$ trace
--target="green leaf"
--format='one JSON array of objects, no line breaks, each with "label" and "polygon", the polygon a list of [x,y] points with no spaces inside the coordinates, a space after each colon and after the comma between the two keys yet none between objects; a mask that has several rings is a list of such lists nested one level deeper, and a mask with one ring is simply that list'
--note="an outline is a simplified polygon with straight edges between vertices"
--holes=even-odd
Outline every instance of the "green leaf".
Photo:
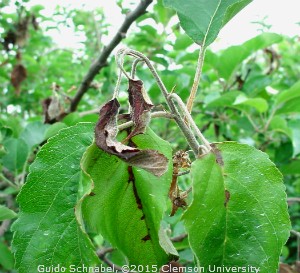
[{"label": "green leaf", "polygon": [[1,142],[7,138],[11,137],[13,133],[12,129],[8,127],[4,127],[0,125],[0,140]]},{"label": "green leaf", "polygon": [[261,98],[248,98],[243,94],[241,95],[240,95],[236,98],[234,103],[232,104],[235,105],[246,105],[250,106],[254,108],[259,112],[262,113],[267,111],[268,109],[268,104],[266,100]]},{"label": "green leaf", "polygon": [[33,122],[28,124],[22,133],[20,137],[26,142],[30,150],[33,146],[34,146],[39,144],[45,140],[45,132],[49,126],[48,124],[43,124],[42,122],[38,121],[37,122]]},{"label": "green leaf", "polygon": [[267,86],[271,85],[273,81],[273,80],[272,76],[260,75],[251,77],[249,77],[245,83],[243,87],[243,91],[249,96],[254,97],[265,91]]},{"label": "green leaf", "polygon": [[257,51],[265,48],[275,43],[279,43],[283,39],[282,36],[274,33],[263,33],[247,41],[241,45],[232,46],[222,51],[218,59],[214,58],[211,60],[215,63],[212,64],[214,68],[218,71],[220,77],[225,79],[227,81],[229,80],[242,62],[252,54]]},{"label": "green leaf", "polygon": [[67,115],[67,116],[63,118],[62,122],[66,124],[67,126],[71,126],[75,125],[79,122],[80,118],[80,116],[78,112],[74,112]]},{"label": "green leaf", "polygon": [[230,107],[238,109],[242,111],[248,111],[250,107],[255,108],[258,112],[262,113],[267,111],[268,107],[268,104],[266,100],[261,98],[247,98],[247,96],[243,93],[239,91],[230,91],[208,102],[206,108],[209,109],[217,108],[222,107]]},{"label": "green leaf", "polygon": [[4,143],[4,147],[8,153],[3,156],[3,166],[7,168],[9,170],[13,172],[17,171],[23,168],[23,166],[26,162],[29,151],[28,145],[26,143],[23,139],[8,138]]},{"label": "green leaf", "polygon": [[238,91],[229,91],[214,100],[210,101],[207,105],[206,107],[209,109],[223,107],[228,107],[232,106],[238,96],[240,96],[242,93]]},{"label": "green leaf", "polygon": [[12,210],[11,210],[8,208],[4,206],[0,205],[0,221],[1,221],[9,219],[13,219],[17,217],[17,214]]},{"label": "green leaf", "polygon": [[173,9],[176,10],[182,27],[189,36],[198,44],[205,48],[209,45],[216,39],[219,32],[229,20],[253,0],[212,0],[208,1],[204,0],[188,0],[184,1],[178,0],[164,0],[164,5]]},{"label": "green leaf", "polygon": [[154,13],[157,18],[157,23],[161,23],[165,26],[166,26],[172,17],[175,13],[175,12],[171,10],[165,9],[162,3],[162,0],[157,0],[157,2],[155,6],[154,7]]},{"label": "green leaf", "polygon": [[42,147],[34,162],[30,167],[30,172],[26,182],[17,198],[20,208],[19,218],[14,224],[12,228],[15,232],[13,242],[13,250],[15,254],[16,262],[16,267],[19,273],[36,273],[38,265],[50,266],[59,264],[68,268],[71,265],[79,265],[83,264],[91,266],[95,265],[98,261],[93,249],[93,247],[88,237],[82,228],[77,222],[74,212],[74,208],[78,200],[82,197],[78,195],[78,191],[79,183],[82,178],[80,166],[80,160],[85,150],[92,142],[94,124],[88,123],[79,123],[78,125],[60,131],[57,135],[50,139],[48,143]]},{"label": "green leaf", "polygon": [[290,128],[292,137],[293,151],[293,157],[296,157],[300,152],[300,119],[296,119],[298,120],[292,120],[288,122],[288,127]]},{"label": "green leaf", "polygon": [[279,114],[294,113],[294,112],[299,113],[300,111],[300,106],[299,108],[300,102],[300,81],[296,83],[291,87],[289,89],[282,92],[277,96],[275,104],[277,108],[276,114],[277,113]]},{"label": "green leaf", "polygon": [[184,35],[180,35],[176,40],[174,46],[174,50],[187,50],[185,49],[189,47],[189,46],[193,44],[193,42],[188,36]]},{"label": "green leaf", "polygon": [[83,203],[82,208],[84,220],[87,224],[88,228],[94,233],[100,234],[114,246],[118,248],[128,259],[130,264],[143,265],[164,265],[168,260],[168,255],[166,251],[176,255],[164,242],[163,247],[160,242],[162,239],[159,234],[161,221],[166,208],[167,199],[172,173],[172,151],[169,143],[162,140],[149,129],[146,134],[135,136],[132,140],[139,149],[155,149],[166,156],[169,160],[168,171],[160,177],[155,176],[148,172],[138,168],[130,167],[124,162],[117,157],[106,153],[93,144],[84,155],[82,163],[83,169],[91,177],[94,187],[91,194],[87,196]]},{"label": "green leaf", "polygon": [[276,131],[286,134],[292,141],[292,134],[291,130],[288,126],[286,119],[285,119],[278,115],[275,115],[272,119],[270,123],[270,129]]},{"label": "green leaf", "polygon": [[57,122],[48,127],[45,133],[45,134],[44,138],[47,139],[55,135],[62,129],[66,128],[68,126],[64,123],[61,122]]},{"label": "green leaf", "polygon": [[13,255],[10,250],[5,243],[0,240],[0,265],[1,265],[7,270],[12,270],[14,267],[14,259]]},{"label": "green leaf", "polygon": [[247,145],[229,142],[215,144],[212,152],[197,160],[192,165],[191,173],[193,182],[193,201],[183,217],[188,234],[191,247],[200,265],[206,268],[210,265],[231,267],[236,266],[244,267],[250,265],[260,269],[260,273],[276,273],[282,248],[289,236],[290,223],[287,208],[285,189],[280,173],[269,159],[267,155],[256,149]]},{"label": "green leaf", "polygon": [[288,163],[290,164],[283,165],[280,167],[280,171],[284,174],[287,175],[293,175],[300,174],[300,160],[292,160],[292,161]]}]

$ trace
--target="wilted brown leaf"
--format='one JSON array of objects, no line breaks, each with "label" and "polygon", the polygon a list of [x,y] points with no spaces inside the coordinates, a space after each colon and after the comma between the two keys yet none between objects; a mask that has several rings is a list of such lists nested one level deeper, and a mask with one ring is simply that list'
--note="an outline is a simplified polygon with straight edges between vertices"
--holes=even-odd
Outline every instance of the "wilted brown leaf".
[{"label": "wilted brown leaf", "polygon": [[145,129],[149,122],[151,117],[150,111],[154,106],[151,102],[144,90],[143,83],[141,80],[129,80],[129,87],[128,91],[129,97],[129,101],[131,108],[131,118],[134,124],[134,127],[130,134],[128,135],[127,140],[138,134],[144,133]]},{"label": "wilted brown leaf", "polygon": [[4,48],[7,52],[11,50],[10,46],[11,46],[15,45],[16,41],[16,35],[15,31],[11,30],[9,30],[6,34],[3,39],[3,42],[0,43],[2,43]]},{"label": "wilted brown leaf", "polygon": [[17,94],[18,96],[20,93],[20,87],[22,82],[26,79],[27,75],[27,71],[25,67],[21,64],[17,64],[13,69],[13,70],[11,74],[11,82],[14,87]]},{"label": "wilted brown leaf", "polygon": [[95,128],[95,140],[98,147],[106,152],[117,156],[121,159],[126,162],[130,165],[138,167],[143,169],[157,176],[160,176],[166,172],[168,163],[168,159],[157,151],[153,150],[141,150],[137,148],[128,146],[123,144],[116,139],[118,133],[117,124],[117,118],[118,112],[120,105],[117,99],[113,99],[104,105],[100,110],[100,117],[98,122]]},{"label": "wilted brown leaf", "polygon": [[48,98],[42,101],[43,110],[44,118],[44,122],[47,123],[52,124],[58,121],[63,119],[67,114],[65,110],[65,107],[60,97],[58,96],[61,96],[57,93],[59,90],[59,86],[54,84],[53,88],[55,88],[55,92],[52,96],[51,98]]},{"label": "wilted brown leaf", "polygon": [[170,215],[170,216],[174,216],[177,211],[180,207],[184,209],[187,205],[186,201],[182,197],[177,182],[178,175],[181,168],[190,168],[191,164],[188,153],[182,150],[179,150],[174,154],[173,159],[173,172],[171,185],[169,191],[169,197],[172,202],[172,209]]}]

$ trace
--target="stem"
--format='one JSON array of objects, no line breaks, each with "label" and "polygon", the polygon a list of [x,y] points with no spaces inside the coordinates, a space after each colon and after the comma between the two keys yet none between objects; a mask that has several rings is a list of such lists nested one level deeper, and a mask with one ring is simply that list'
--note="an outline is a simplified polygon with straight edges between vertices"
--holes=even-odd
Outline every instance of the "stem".
[{"label": "stem", "polygon": [[118,66],[120,70],[120,72],[124,72],[123,73],[129,81],[132,78],[128,75],[123,66],[124,62],[124,58],[126,54],[127,56],[130,50],[125,48],[126,49],[123,49],[119,50],[115,56],[116,61]]},{"label": "stem", "polygon": [[186,107],[181,99],[177,94],[173,93],[169,95],[171,99],[177,100],[176,101],[185,115],[189,123],[192,127],[196,134],[200,139],[202,143],[203,143],[207,150],[206,152],[210,151],[211,149],[210,144],[203,135],[195,123],[190,114],[188,111],[187,107]]},{"label": "stem", "polygon": [[144,61],[140,58],[136,59],[135,59],[132,65],[131,76],[132,79],[134,79],[136,73],[136,69],[139,62]]},{"label": "stem", "polygon": [[295,230],[291,230],[290,233],[300,238],[300,232],[299,232]]},{"label": "stem", "polygon": [[128,30],[133,23],[138,18],[145,13],[147,8],[154,0],[141,0],[135,9],[126,15],[126,17],[123,23],[109,44],[105,47],[103,47],[101,54],[97,58],[95,62],[90,66],[89,70],[83,79],[78,89],[76,94],[72,100],[69,111],[72,112],[76,111],[77,107],[83,96],[88,90],[92,81],[99,72],[103,67],[107,66],[107,60],[110,54],[125,37]]},{"label": "stem", "polygon": [[122,268],[117,265],[116,265],[113,263],[107,258],[106,257],[107,254],[112,252],[113,250],[114,252],[114,248],[105,248],[103,249],[102,249],[98,251],[97,252],[98,257],[104,262],[111,268],[117,271],[121,271],[122,273]]},{"label": "stem", "polygon": [[[155,118],[162,117],[170,119],[173,119],[174,117],[174,115],[170,113],[162,111],[158,111],[158,112],[151,113],[151,118]],[[118,130],[121,131],[128,128],[133,126],[134,125],[133,121],[129,121],[127,122],[122,124],[118,126]]]},{"label": "stem", "polygon": [[5,175],[0,174],[0,179],[1,179],[5,182],[12,187],[16,189],[18,189],[17,185],[16,185],[11,181],[4,176]]},{"label": "stem", "polygon": [[99,113],[99,109],[97,108],[98,109],[87,110],[89,111],[80,112],[79,115],[81,117],[83,117],[87,115],[94,114],[98,114]]},{"label": "stem", "polygon": [[[118,97],[120,86],[121,85],[122,73],[126,76],[129,81],[131,79],[129,75],[127,73],[123,67],[124,61],[124,57],[127,52],[126,50],[124,51],[118,51],[116,55],[115,54],[115,59],[117,64],[119,68],[119,72],[117,81],[115,89],[113,94],[113,98],[114,98]],[[121,55],[121,57],[118,56]]]},{"label": "stem", "polygon": [[118,97],[120,87],[122,78],[122,70],[120,69],[118,76],[117,81],[113,94],[113,99],[117,97]]},{"label": "stem", "polygon": [[185,171],[181,172],[176,175],[177,177],[185,175],[190,173],[190,170]]},{"label": "stem", "polygon": [[1,223],[0,228],[0,237],[2,237],[8,229],[10,225],[11,221],[12,220],[5,220]]},{"label": "stem", "polygon": [[189,113],[191,113],[193,105],[194,100],[196,95],[201,78],[202,71],[204,60],[206,48],[202,47],[200,50],[197,64],[196,73],[194,79],[193,85],[191,90],[190,95],[187,102],[187,109]]},{"label": "stem", "polygon": [[295,230],[291,230],[290,232],[291,234],[296,236],[297,238],[297,261],[300,261],[300,232],[299,232]]},{"label": "stem", "polygon": [[274,117],[275,113],[276,113],[277,107],[274,107],[265,125],[263,129],[264,132],[266,132],[268,128],[269,127],[273,117]]},{"label": "stem", "polygon": [[257,133],[259,130],[258,126],[256,126],[255,122],[253,120],[250,115],[246,114],[245,114],[252,126]]},{"label": "stem", "polygon": [[25,181],[26,174],[26,170],[28,166],[28,162],[30,158],[31,155],[29,154],[23,166],[21,177],[19,182],[18,185],[20,188],[24,185]]},{"label": "stem", "polygon": [[287,198],[287,202],[300,202],[300,197],[289,197],[291,198]]},{"label": "stem", "polygon": [[143,59],[146,64],[154,77],[160,89],[166,100],[168,106],[174,116],[174,120],[175,120],[178,126],[184,135],[195,155],[198,156],[199,148],[200,146],[195,137],[188,126],[186,125],[184,121],[181,117],[175,105],[171,99],[169,98],[169,94],[164,84],[160,78],[158,74],[148,58],[143,54],[139,52],[134,50],[126,49],[121,49],[120,52],[124,52],[126,50],[126,54]]}]

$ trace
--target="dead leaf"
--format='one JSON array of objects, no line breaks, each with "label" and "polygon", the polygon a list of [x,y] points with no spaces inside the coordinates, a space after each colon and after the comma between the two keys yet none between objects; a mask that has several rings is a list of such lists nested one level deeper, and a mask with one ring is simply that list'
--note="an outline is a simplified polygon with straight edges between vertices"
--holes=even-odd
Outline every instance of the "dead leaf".
[{"label": "dead leaf", "polygon": [[134,128],[125,140],[128,140],[134,136],[145,132],[145,130],[150,121],[151,116],[150,111],[154,106],[148,97],[144,89],[142,80],[135,80],[129,79],[129,87],[128,91],[129,97],[129,101],[131,108],[131,118],[134,124]]},{"label": "dead leaf", "polygon": [[187,204],[183,197],[182,199],[182,197],[177,183],[177,180],[180,168],[190,168],[191,164],[188,153],[182,150],[179,150],[174,154],[173,159],[173,172],[171,185],[169,191],[169,197],[172,202],[172,209],[170,215],[170,216],[174,216],[178,209],[181,208],[186,208]]},{"label": "dead leaf", "polygon": [[1,42],[3,45],[4,49],[8,52],[10,51],[13,46],[14,44],[15,46],[16,40],[16,35],[15,31],[11,30],[9,30],[6,34],[3,39],[3,42]]},{"label": "dead leaf", "polygon": [[59,85],[54,85],[53,87],[54,89],[52,97],[47,99],[43,100],[42,105],[43,106],[44,122],[47,123],[52,124],[58,121],[63,119],[67,114],[65,110],[65,107],[60,94],[58,93],[59,89]]},{"label": "dead leaf", "polygon": [[27,71],[25,67],[21,64],[16,64],[18,65],[15,65],[11,74],[11,82],[14,87],[17,94],[18,96],[20,93],[20,88],[21,84],[27,77]]},{"label": "dead leaf", "polygon": [[105,104],[100,110],[100,116],[99,120],[96,125],[95,130],[95,137],[96,145],[101,149],[110,154],[116,155],[122,160],[126,162],[130,165],[138,167],[143,169],[157,176],[160,176],[166,172],[168,163],[168,159],[163,155],[157,151],[153,150],[141,150],[137,148],[128,146],[120,142],[116,138],[118,133],[117,124],[117,120],[118,112],[120,105],[117,99],[113,99]]}]

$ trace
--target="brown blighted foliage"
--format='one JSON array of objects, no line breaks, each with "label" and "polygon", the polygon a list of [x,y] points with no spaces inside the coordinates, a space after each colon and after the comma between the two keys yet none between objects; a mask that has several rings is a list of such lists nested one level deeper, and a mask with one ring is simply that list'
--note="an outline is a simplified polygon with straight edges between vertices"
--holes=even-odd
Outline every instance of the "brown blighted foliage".
[{"label": "brown blighted foliage", "polygon": [[2,43],[4,48],[7,52],[10,50],[9,46],[12,45],[14,45],[16,42],[16,35],[15,31],[11,30],[9,30],[6,34],[4,38]]},{"label": "brown blighted foliage", "polygon": [[20,93],[20,87],[22,82],[26,79],[27,75],[27,71],[25,67],[21,64],[16,64],[18,65],[15,65],[11,74],[11,82],[12,84],[15,88],[16,94],[19,95]]},{"label": "brown blighted foliage", "polygon": [[50,97],[52,98],[47,98],[42,101],[43,112],[44,116],[44,123],[52,124],[63,119],[67,114],[65,111],[64,107],[62,106],[57,98],[58,97]]},{"label": "brown blighted foliage", "polygon": [[115,155],[132,166],[135,166],[143,169],[157,176],[160,176],[166,172],[168,164],[168,159],[163,155],[157,151],[153,150],[141,150],[137,148],[128,146],[120,142],[116,138],[118,133],[117,122],[117,118],[118,112],[120,105],[117,99],[113,99],[106,103],[100,110],[100,116],[99,120],[96,125],[95,130],[95,140],[98,147],[106,152],[110,154]]},{"label": "brown blighted foliage", "polygon": [[169,197],[172,202],[172,210],[170,214],[170,216],[174,216],[179,207],[184,208],[188,205],[187,204],[186,201],[182,197],[180,193],[179,186],[178,188],[177,181],[178,175],[181,168],[190,168],[191,163],[187,152],[180,150],[174,154],[173,159],[173,172],[171,185],[169,191]]},{"label": "brown blighted foliage", "polygon": [[154,106],[151,102],[144,90],[143,83],[141,80],[131,80],[133,79],[129,80],[129,87],[128,89],[129,101],[131,108],[131,113],[130,111],[131,118],[134,124],[134,128],[129,135],[128,134],[127,140],[133,137],[134,136],[145,132],[146,127],[148,124],[150,120],[151,115],[150,112],[151,110]]},{"label": "brown blighted foliage", "polygon": [[[47,123],[52,124],[63,119],[67,114],[65,110],[65,107],[62,100],[60,92],[60,86],[53,82],[52,86],[53,92],[53,96],[52,94],[51,98],[46,98],[46,99],[42,101],[43,112],[44,116],[44,123]],[[66,96],[64,100],[70,100],[70,98]]]}]

